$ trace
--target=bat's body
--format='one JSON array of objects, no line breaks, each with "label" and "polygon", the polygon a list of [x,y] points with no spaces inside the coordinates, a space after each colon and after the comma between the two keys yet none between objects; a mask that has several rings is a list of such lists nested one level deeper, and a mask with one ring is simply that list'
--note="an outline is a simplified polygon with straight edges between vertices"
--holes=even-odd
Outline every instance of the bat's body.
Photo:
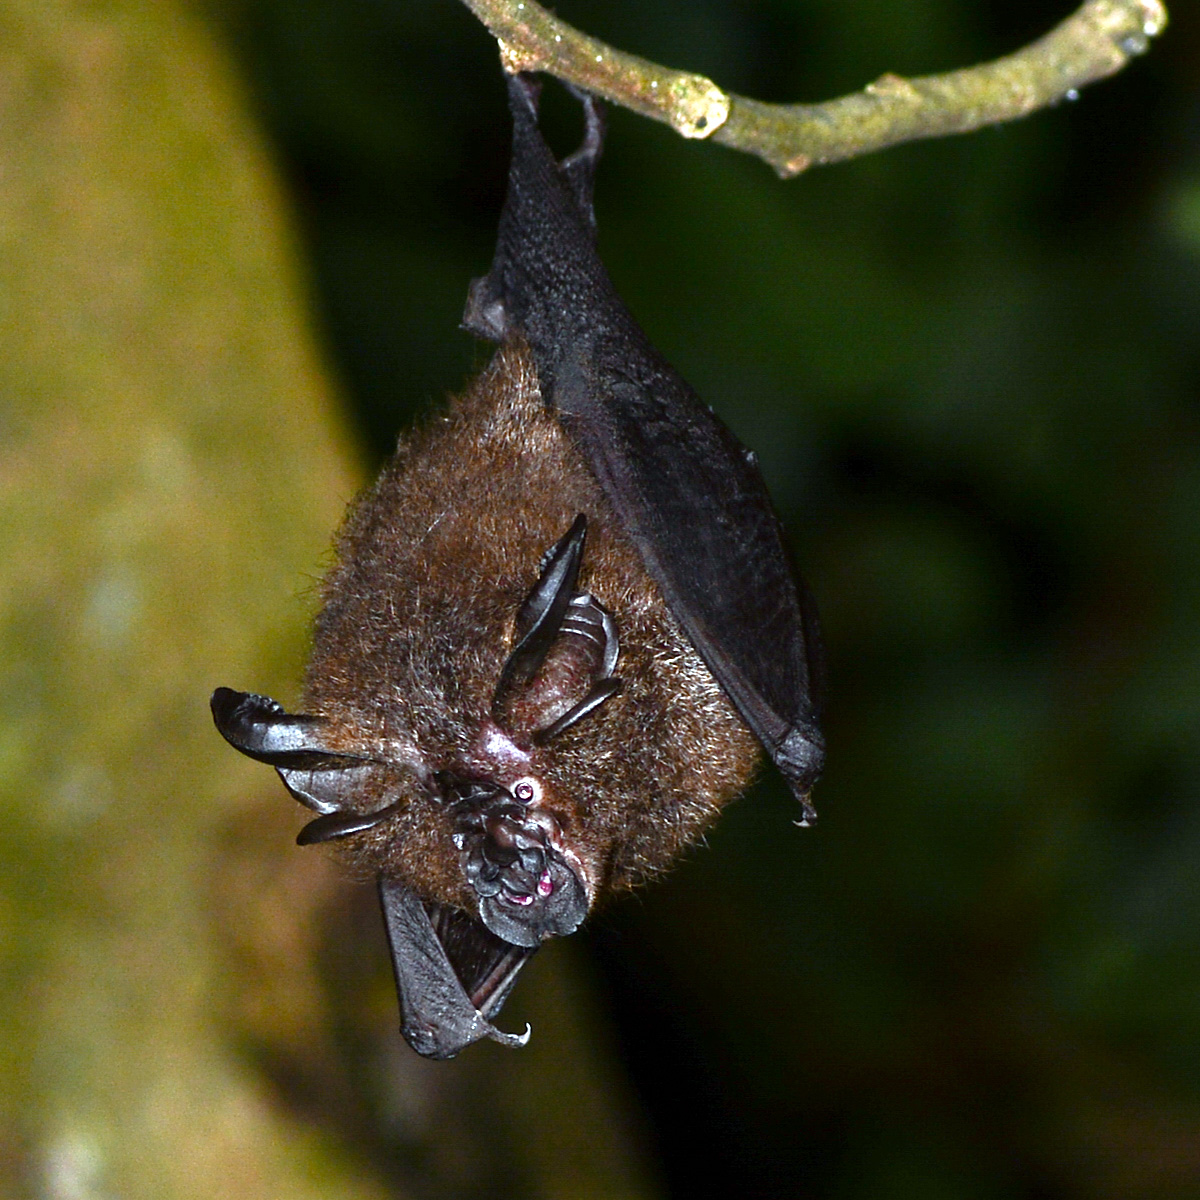
[{"label": "bat's body", "polygon": [[510,187],[492,271],[473,285],[465,324],[502,344],[490,368],[444,415],[410,438],[347,519],[325,590],[305,692],[306,716],[291,716],[266,698],[219,689],[212,700],[218,727],[236,747],[277,767],[292,794],[318,813],[300,841],[338,840],[356,866],[379,880],[408,1041],[423,1054],[446,1058],[481,1036],[520,1042],[490,1025],[522,963],[546,937],[571,933],[603,892],[629,886],[665,868],[750,781],[760,741],[806,803],[823,758],[810,675],[816,624],[790,571],[775,517],[753,460],[656,353],[616,295],[592,246],[591,179],[602,138],[598,110],[588,101],[589,132],[583,150],[559,166],[538,132],[534,88],[520,77],[509,82],[515,129]]}]

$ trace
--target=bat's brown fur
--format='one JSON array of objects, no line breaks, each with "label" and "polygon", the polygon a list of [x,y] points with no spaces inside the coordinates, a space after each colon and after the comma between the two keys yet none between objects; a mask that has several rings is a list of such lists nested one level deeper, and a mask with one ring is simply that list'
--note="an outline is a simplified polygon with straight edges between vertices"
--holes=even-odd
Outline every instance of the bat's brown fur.
[{"label": "bat's brown fur", "polygon": [[[436,771],[485,771],[502,785],[526,774],[537,778],[592,900],[606,888],[625,888],[666,868],[748,783],[760,754],[756,743],[670,613],[610,510],[591,471],[541,397],[532,356],[520,345],[510,345],[448,410],[405,439],[375,485],[352,508],[336,542],[337,562],[327,580],[306,685],[305,710],[330,718],[329,744],[369,754],[392,765],[355,807],[372,811],[406,793],[408,802],[395,817],[341,844],[355,868],[396,877],[420,895],[473,910],[478,902],[461,873],[452,817],[430,783]],[[621,652],[616,671],[624,690],[517,766],[481,757],[480,744],[502,666],[513,646],[515,613],[539,574],[542,557],[581,512],[589,519],[579,589],[591,592],[616,620]]]}]

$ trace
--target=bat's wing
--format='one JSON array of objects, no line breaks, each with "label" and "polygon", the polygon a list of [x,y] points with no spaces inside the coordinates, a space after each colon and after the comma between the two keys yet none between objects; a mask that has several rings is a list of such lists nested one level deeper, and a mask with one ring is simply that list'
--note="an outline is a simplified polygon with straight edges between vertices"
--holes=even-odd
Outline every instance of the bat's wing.
[{"label": "bat's wing", "polygon": [[514,1047],[527,1043],[530,1029],[519,1035],[502,1032],[487,1019],[501,1008],[519,972],[534,950],[512,945],[489,933],[478,921],[440,905],[428,905],[397,882],[381,878],[379,890],[401,1008],[401,1028],[406,1041],[421,1055],[439,1060],[452,1057],[467,1046],[486,1037]]},{"label": "bat's wing", "polygon": [[820,644],[815,611],[791,567],[778,522],[755,460],[652,346],[617,294],[595,250],[590,182],[602,141],[598,104],[587,97],[588,136],[580,152],[558,165],[538,129],[536,86],[520,75],[508,80],[515,134],[509,188],[491,272],[472,285],[464,324],[475,333],[495,339],[522,337],[534,353],[543,394],[584,452],[609,500],[673,613],[722,687],[803,802],[823,766],[824,744],[819,728]]}]

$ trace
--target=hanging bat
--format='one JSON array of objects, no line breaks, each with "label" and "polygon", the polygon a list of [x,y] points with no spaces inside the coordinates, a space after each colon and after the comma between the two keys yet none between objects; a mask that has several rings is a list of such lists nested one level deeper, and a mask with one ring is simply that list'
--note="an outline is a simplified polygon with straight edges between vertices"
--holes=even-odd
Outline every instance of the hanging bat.
[{"label": "hanging bat", "polygon": [[578,151],[559,164],[539,133],[536,84],[519,75],[507,81],[514,128],[510,179],[491,271],[471,286],[463,325],[500,346],[489,367],[465,394],[401,443],[376,484],[352,508],[336,540],[336,563],[325,583],[300,715],[265,697],[218,688],[211,700],[216,726],[233,747],[276,768],[291,795],[317,814],[300,832],[298,843],[336,842],[355,871],[378,881],[407,1042],[422,1055],[445,1059],[484,1036],[514,1046],[528,1039],[492,1025],[522,966],[546,938],[574,932],[600,897],[661,873],[748,784],[763,748],[800,798],[803,824],[815,817],[807,798],[824,760],[818,716],[819,639],[813,606],[794,575],[757,463],[655,350],[617,295],[595,251],[591,192],[603,138],[603,110],[585,95],[586,138]]}]

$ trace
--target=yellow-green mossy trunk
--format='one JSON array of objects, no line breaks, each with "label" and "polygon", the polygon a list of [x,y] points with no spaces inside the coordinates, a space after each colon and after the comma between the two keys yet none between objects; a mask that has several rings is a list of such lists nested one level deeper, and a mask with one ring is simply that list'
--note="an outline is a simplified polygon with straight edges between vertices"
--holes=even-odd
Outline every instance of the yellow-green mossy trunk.
[{"label": "yellow-green mossy trunk", "polygon": [[[271,773],[225,748],[210,724],[206,696],[219,683],[295,697],[317,578],[330,536],[357,481],[330,387],[314,352],[280,195],[236,78],[209,26],[188,6],[166,0],[4,0],[0,7],[0,981],[0,1194],[68,1200],[285,1197],[334,1200],[402,1194],[348,1135],[286,1106],[261,1066],[263,1054],[330,1056],[327,1003],[312,957],[314,914],[353,893],[320,857],[289,846],[300,817]],[[539,1194],[640,1195],[580,1030],[548,1018],[543,1030],[584,1073],[578,1104],[591,1133],[559,1136],[570,1123],[561,1092],[530,1094],[539,1054],[512,1061],[513,1098],[525,1097],[515,1130],[554,1103],[553,1145],[527,1169]],[[551,998],[563,969],[549,962],[542,977]],[[415,1072],[409,1085],[430,1094],[435,1076]],[[500,1078],[494,1057],[473,1070]]]}]

